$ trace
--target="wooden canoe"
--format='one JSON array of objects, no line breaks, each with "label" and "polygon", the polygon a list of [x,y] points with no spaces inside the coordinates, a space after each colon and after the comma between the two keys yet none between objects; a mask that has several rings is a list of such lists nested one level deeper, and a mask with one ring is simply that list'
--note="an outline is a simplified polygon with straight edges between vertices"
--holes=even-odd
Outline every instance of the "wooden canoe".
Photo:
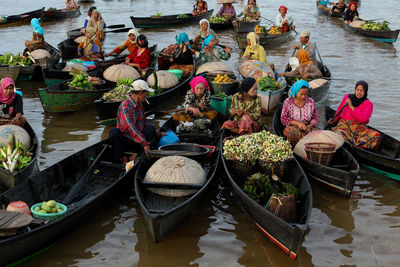
[{"label": "wooden canoe", "polygon": [[338,18],[342,18],[343,17],[343,13],[339,12],[333,12],[332,14],[328,13],[330,12],[330,9],[325,9],[321,7],[321,6],[317,4],[316,6],[319,14],[324,15],[330,17]]},{"label": "wooden canoe", "polygon": [[[30,137],[31,141],[31,148],[30,152],[32,152],[32,161],[26,167],[21,170],[11,173],[3,168],[0,168],[0,182],[8,188],[11,188],[39,172],[39,169],[37,164],[37,160],[39,152],[39,141],[35,133],[30,124],[26,122],[23,128],[26,130]],[[11,132],[11,128],[7,131],[6,127],[0,134],[8,136],[9,132]]]},{"label": "wooden canoe", "polygon": [[[218,147],[211,157],[206,157],[200,162],[207,175],[206,182],[201,186],[195,188],[199,190],[192,195],[183,197],[167,197],[156,194],[148,190],[149,186],[142,183],[147,171],[155,161],[155,159],[143,160],[136,172],[135,179],[135,193],[148,230],[154,242],[160,242],[164,239],[171,233],[176,230],[183,220],[186,217],[193,211],[197,203],[202,197],[214,179],[218,167],[220,150],[218,144],[220,133],[220,125],[214,120],[213,129],[213,135],[205,140],[201,136],[191,135],[179,135],[180,138],[186,142],[194,143],[202,145],[212,145]],[[160,130],[175,130],[175,124],[171,117]],[[162,188],[168,188],[167,184]]]},{"label": "wooden canoe", "polygon": [[[372,127],[368,126],[371,129],[380,132],[382,135],[382,139],[380,144],[377,150],[373,151],[359,148],[346,142],[345,143],[345,148],[349,150],[360,162],[379,170],[383,171],[389,174],[381,173],[388,177],[395,180],[400,181],[400,141]],[[333,117],[335,113],[334,110],[327,106],[325,108],[325,115],[328,120]]]},{"label": "wooden canoe", "polygon": [[224,129],[220,140],[221,154],[221,158],[225,172],[232,187],[236,198],[241,206],[249,216],[251,220],[260,231],[286,254],[292,259],[296,259],[298,254],[299,249],[303,240],[303,236],[306,230],[311,215],[312,203],[312,191],[307,177],[300,166],[298,162],[294,159],[286,163],[286,173],[282,179],[282,181],[290,183],[299,189],[300,196],[296,204],[298,222],[294,223],[289,223],[283,220],[252,199],[244,192],[243,188],[246,177],[240,177],[235,174],[229,161],[225,160],[223,153],[223,138],[226,137]]},{"label": "wooden canoe", "polygon": [[[132,188],[133,182],[133,176],[143,154],[138,147],[128,151],[139,153],[136,162],[132,169],[126,173],[124,164],[114,163],[112,159],[113,151],[110,145],[95,166],[96,172],[92,172],[86,180],[71,203],[67,205],[67,213],[62,217],[54,221],[49,222],[37,221],[31,224],[28,228],[22,229],[12,236],[0,238],[0,266],[10,263],[27,256],[56,242],[82,225],[82,223],[102,208],[102,205],[112,197],[112,193],[116,193],[127,188]],[[103,145],[110,144],[109,138],[75,153],[55,164],[47,168],[38,174],[26,180],[0,195],[0,206],[6,206],[13,201],[24,201],[30,207],[35,204],[53,199],[61,204],[72,187],[76,184],[102,149]]]},{"label": "wooden canoe", "polygon": [[[193,72],[190,76],[181,79],[179,84],[172,88],[166,89],[161,93],[147,98],[148,103],[143,103],[144,107],[146,111],[152,110],[168,102],[172,98],[185,93],[188,88],[189,84],[193,77],[194,77],[195,73]],[[96,106],[100,121],[107,121],[111,119],[116,119],[118,109],[122,101],[118,101],[106,102],[101,98],[100,98],[94,102]],[[194,62],[195,65],[195,59]]]},{"label": "wooden canoe", "polygon": [[13,15],[5,17],[2,21],[0,19],[0,28],[5,27],[14,26],[23,24],[28,23],[30,23],[31,19],[34,18],[40,18],[42,15],[44,11],[44,7],[40,9],[39,9],[29,12],[16,15]]},{"label": "wooden canoe", "polygon": [[75,10],[69,10],[69,11],[65,9],[52,10],[48,10],[44,11],[41,17],[41,20],[44,21],[50,21],[61,20],[74,17],[80,16],[81,12],[80,11],[80,6]]},{"label": "wooden canoe", "polygon": [[228,30],[233,28],[233,23],[229,21],[230,22],[218,23],[211,23],[210,21],[210,28],[214,30],[215,31],[224,30]]},{"label": "wooden canoe", "polygon": [[397,41],[398,36],[400,32],[400,30],[395,30],[379,31],[369,30],[358,28],[352,27],[345,22],[343,22],[344,28],[348,31],[352,33],[356,33],[356,34],[364,36],[383,42],[393,43]]},{"label": "wooden canoe", "polygon": [[60,51],[63,61],[65,61],[71,59],[77,58],[79,57],[77,53],[78,47],[79,44],[74,41],[74,38],[69,38],[63,41],[58,44],[58,50]]},{"label": "wooden canoe", "polygon": [[275,91],[266,91],[257,90],[258,97],[259,95],[261,99],[261,111],[265,114],[266,114],[272,111],[278,106],[282,99],[284,94],[285,94],[286,85],[286,81],[283,79],[279,79],[281,80],[283,84],[281,88]]},{"label": "wooden canoe", "polygon": [[258,20],[253,21],[235,20],[232,22],[235,32],[240,33],[244,33],[253,32],[255,27],[255,26],[259,24],[261,20],[260,19]]},{"label": "wooden canoe", "polygon": [[[309,178],[312,178],[323,185],[326,186],[335,192],[347,197],[351,195],[354,185],[359,173],[359,165],[356,160],[346,148],[341,147],[335,154],[330,165],[326,166],[301,157],[295,154],[296,158]],[[281,115],[283,104],[280,104],[274,113],[273,122],[273,132],[277,135],[283,137],[284,126],[281,122]]]},{"label": "wooden canoe", "polygon": [[[281,34],[274,35],[262,34],[258,34],[259,36],[259,44],[262,46],[267,47],[271,47],[285,43],[292,39],[293,37],[292,31],[291,31]],[[239,47],[243,50],[245,50],[247,45],[247,34],[249,33],[236,33],[234,36],[237,42]]]},{"label": "wooden canoe", "polygon": [[[162,16],[140,17],[136,17],[132,16],[130,18],[135,28],[152,28],[169,27],[177,25],[182,25],[194,23],[199,21],[202,19],[208,19],[212,14],[214,10],[212,9],[207,11],[207,13],[201,15],[193,16],[191,13]],[[188,18],[176,18],[181,15],[186,15]]]}]

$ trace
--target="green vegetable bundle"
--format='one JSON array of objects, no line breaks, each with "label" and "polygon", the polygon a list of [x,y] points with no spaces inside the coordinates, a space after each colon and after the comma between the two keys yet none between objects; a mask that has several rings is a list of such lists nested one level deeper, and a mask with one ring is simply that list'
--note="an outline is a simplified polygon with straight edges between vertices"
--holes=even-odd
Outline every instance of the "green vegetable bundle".
[{"label": "green vegetable bundle", "polygon": [[106,102],[121,101],[127,100],[129,97],[129,93],[130,87],[133,82],[133,79],[127,78],[121,78],[116,85],[116,88],[106,93],[104,93],[102,97]]},{"label": "green vegetable bundle", "polygon": [[389,25],[389,23],[388,21],[378,22],[376,23],[372,21],[367,21],[361,28],[366,30],[381,31],[389,31],[390,29],[388,25]]},{"label": "green vegetable bundle", "polygon": [[185,14],[182,14],[177,16],[178,19],[185,18],[189,18],[189,16]]},{"label": "green vegetable bundle", "polygon": [[93,90],[93,86],[92,85],[89,81],[89,77],[87,73],[76,74],[74,73],[69,73],[72,74],[74,78],[72,81],[68,82],[68,85],[73,86],[71,87],[79,88],[83,90]]},{"label": "green vegetable bundle", "polygon": [[275,91],[281,88],[281,84],[280,83],[275,81],[272,77],[263,77],[258,83],[258,90],[265,91]]},{"label": "green vegetable bundle", "polygon": [[0,167],[1,167],[11,172],[11,173],[16,170],[21,170],[28,165],[32,160],[32,153],[27,151],[27,149],[22,143],[15,139],[14,134],[10,134],[9,137],[8,145],[0,148],[0,159],[1,163]]},{"label": "green vegetable bundle", "polygon": [[21,53],[17,54],[19,55],[14,55],[11,53],[7,53],[1,56],[0,57],[0,64],[15,65],[27,66],[32,64],[34,63],[34,59],[30,56],[25,56]]},{"label": "green vegetable bundle", "polygon": [[210,18],[209,21],[211,23],[226,23],[226,21],[225,17],[221,16],[221,17],[214,16]]}]

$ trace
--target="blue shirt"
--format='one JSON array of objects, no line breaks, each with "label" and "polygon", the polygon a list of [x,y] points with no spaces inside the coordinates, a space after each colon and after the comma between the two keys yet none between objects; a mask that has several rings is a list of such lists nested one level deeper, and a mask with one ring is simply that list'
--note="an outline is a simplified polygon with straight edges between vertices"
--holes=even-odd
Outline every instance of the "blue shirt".
[{"label": "blue shirt", "polygon": [[328,6],[326,5],[331,4],[331,2],[326,0],[320,0],[318,4],[321,5]]}]

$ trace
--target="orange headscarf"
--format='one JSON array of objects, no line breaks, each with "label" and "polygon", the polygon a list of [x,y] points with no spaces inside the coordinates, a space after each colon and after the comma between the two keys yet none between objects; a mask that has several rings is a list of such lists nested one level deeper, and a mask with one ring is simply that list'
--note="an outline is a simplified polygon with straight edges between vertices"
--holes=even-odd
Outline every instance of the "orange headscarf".
[{"label": "orange headscarf", "polygon": [[311,63],[313,63],[307,50],[303,49],[301,49],[297,52],[297,56],[300,63],[303,67]]}]

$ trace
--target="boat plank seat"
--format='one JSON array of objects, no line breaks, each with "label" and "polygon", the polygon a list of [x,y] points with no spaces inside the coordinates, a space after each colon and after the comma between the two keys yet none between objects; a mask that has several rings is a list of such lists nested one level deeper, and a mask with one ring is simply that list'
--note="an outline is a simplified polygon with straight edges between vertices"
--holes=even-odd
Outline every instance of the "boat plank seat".
[{"label": "boat plank seat", "polygon": [[17,212],[13,211],[0,210],[0,232],[3,232],[25,227],[31,223],[33,219],[31,216],[24,213]]}]

